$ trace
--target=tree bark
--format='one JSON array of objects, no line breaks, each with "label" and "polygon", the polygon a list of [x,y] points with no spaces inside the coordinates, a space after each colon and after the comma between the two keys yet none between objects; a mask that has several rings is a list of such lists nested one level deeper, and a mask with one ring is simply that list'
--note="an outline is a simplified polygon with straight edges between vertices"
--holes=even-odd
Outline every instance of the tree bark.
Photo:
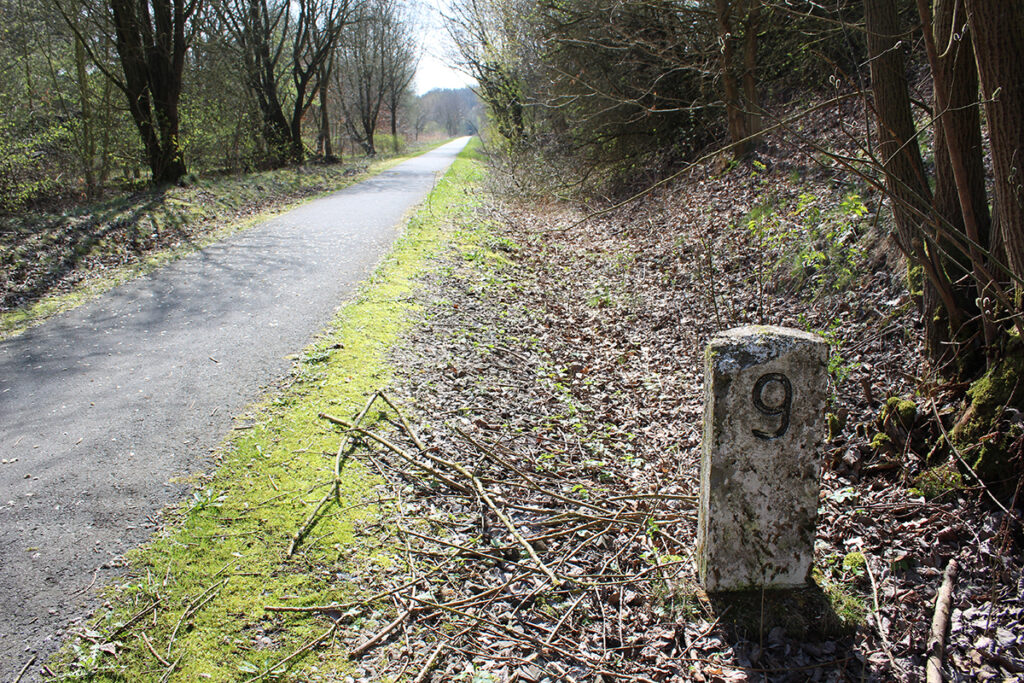
[{"label": "tree bark", "polygon": [[[747,120],[747,135],[755,135],[761,131],[762,125],[760,110],[760,102],[757,90],[757,65],[758,33],[762,8],[760,2],[755,1],[750,3],[747,16],[744,22],[744,34],[743,39],[744,51],[743,94],[743,105]],[[749,141],[750,148],[755,148],[758,143],[758,137]]]},{"label": "tree bark", "polygon": [[[947,318],[938,314],[939,304],[932,288],[926,289],[925,310],[926,341],[931,357],[952,370],[951,376],[969,376],[984,363],[975,351],[978,345],[968,349],[956,343],[973,338],[980,330],[987,349],[996,334],[990,322],[978,317],[979,310],[975,302],[986,281],[982,250],[989,247],[989,218],[986,195],[980,122],[977,99],[978,83],[962,0],[935,0],[931,9],[928,0],[918,0],[918,8],[924,29],[925,45],[933,75],[935,116],[934,153],[936,176],[934,207],[940,226],[938,240],[944,251],[941,258],[948,280],[961,283],[953,286],[955,299],[967,324],[965,329],[952,329]],[[946,366],[946,359],[957,361]]]},{"label": "tree bark", "polygon": [[197,5],[181,0],[110,0],[116,35],[115,43],[124,75],[123,89],[128,99],[128,107],[145,149],[155,184],[174,183],[187,173],[180,146],[178,109],[187,44],[185,28]]},{"label": "tree bark", "polygon": [[865,18],[874,108],[878,126],[878,152],[884,169],[887,191],[892,204],[895,226],[895,242],[911,263],[921,266],[924,273],[924,288],[934,287],[923,299],[938,297],[949,316],[951,327],[960,328],[962,318],[934,244],[922,226],[933,219],[931,208],[932,195],[925,173],[912,116],[896,7],[892,0],[864,0]]},{"label": "tree bark", "polygon": [[732,28],[732,9],[731,0],[716,0],[715,12],[720,48],[720,73],[727,118],[727,123],[732,152],[735,159],[747,156],[750,151],[750,144],[746,139],[750,134],[748,127],[749,122],[742,107],[739,83],[735,73],[733,64],[735,57],[735,38]]},{"label": "tree bark", "polygon": [[323,157],[325,161],[332,162],[336,160],[332,146],[328,91],[333,63],[333,57],[327,63],[320,68],[318,78],[320,110],[318,141],[319,152]]},{"label": "tree bark", "polygon": [[[984,99],[992,155],[998,218],[999,241],[1004,252],[1009,270],[1018,278],[1024,278],[1024,114],[1024,5],[1018,0],[967,0],[967,6],[974,51]],[[1018,295],[1024,288],[1017,286]]]},{"label": "tree bark", "polygon": [[89,198],[95,196],[97,188],[95,168],[95,139],[88,84],[85,46],[81,38],[76,34],[74,38],[74,57],[76,69],[76,78],[81,110],[81,136],[80,155],[86,187],[86,193]]}]

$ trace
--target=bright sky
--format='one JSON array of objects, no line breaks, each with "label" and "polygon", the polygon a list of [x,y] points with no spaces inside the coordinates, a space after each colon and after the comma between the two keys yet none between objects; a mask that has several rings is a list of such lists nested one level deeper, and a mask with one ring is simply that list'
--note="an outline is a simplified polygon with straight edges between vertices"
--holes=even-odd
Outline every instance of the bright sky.
[{"label": "bright sky", "polygon": [[442,24],[440,9],[447,5],[446,0],[420,0],[423,11],[421,34],[420,38],[424,49],[416,75],[414,85],[416,94],[421,95],[435,88],[455,89],[475,85],[475,80],[466,74],[450,66],[452,46],[449,37]]}]

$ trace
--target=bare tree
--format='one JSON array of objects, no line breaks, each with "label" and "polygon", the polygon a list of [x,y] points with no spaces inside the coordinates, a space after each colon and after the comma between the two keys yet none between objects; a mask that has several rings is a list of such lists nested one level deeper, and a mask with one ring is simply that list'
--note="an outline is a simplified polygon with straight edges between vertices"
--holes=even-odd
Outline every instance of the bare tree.
[{"label": "bare tree", "polygon": [[361,146],[368,156],[377,154],[374,138],[382,108],[393,86],[399,95],[407,89],[413,75],[409,73],[409,62],[415,54],[415,49],[403,47],[412,45],[400,0],[368,0],[362,7],[358,18],[346,32],[337,53],[338,66],[336,86],[340,92],[345,124],[351,138]]},{"label": "bare tree", "polygon": [[396,9],[392,30],[384,36],[384,77],[385,103],[390,115],[390,129],[393,143],[397,152],[398,137],[398,112],[415,75],[419,60],[419,47],[411,36],[412,22],[407,10],[407,6],[399,5]]},{"label": "bare tree", "polygon": [[[347,0],[223,0],[217,7],[219,16],[233,37],[242,58],[248,84],[255,97],[263,118],[263,134],[269,147],[272,164],[299,163],[303,160],[302,119],[319,91],[319,78],[329,76],[327,66],[351,15],[352,3]],[[290,87],[283,87],[282,82],[290,77]]]}]

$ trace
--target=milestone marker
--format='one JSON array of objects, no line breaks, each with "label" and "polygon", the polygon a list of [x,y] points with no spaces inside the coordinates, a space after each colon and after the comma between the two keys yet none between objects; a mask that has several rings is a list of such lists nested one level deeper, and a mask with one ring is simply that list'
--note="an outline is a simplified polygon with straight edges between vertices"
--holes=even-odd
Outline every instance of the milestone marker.
[{"label": "milestone marker", "polygon": [[804,586],[812,560],[818,502],[820,467],[819,447],[824,433],[824,407],[829,384],[826,368],[828,345],[820,336],[798,330],[772,326],[751,326],[732,329],[714,337],[706,350],[704,426],[701,463],[698,532],[699,579],[708,592]]}]

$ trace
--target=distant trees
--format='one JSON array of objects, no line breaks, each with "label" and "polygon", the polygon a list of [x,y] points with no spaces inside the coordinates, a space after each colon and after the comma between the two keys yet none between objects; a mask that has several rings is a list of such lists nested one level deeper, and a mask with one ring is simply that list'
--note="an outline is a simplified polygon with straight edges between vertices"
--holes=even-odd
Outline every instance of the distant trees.
[{"label": "distant trees", "polygon": [[481,96],[488,105],[490,114],[499,134],[514,146],[526,142],[532,131],[526,85],[535,67],[543,64],[533,29],[541,28],[534,22],[532,0],[452,0],[446,22],[447,29],[462,57],[463,65],[475,78],[479,85]]},{"label": "distant trees", "polygon": [[[43,0],[39,3],[0,0],[0,96],[6,105],[0,111],[0,211],[16,209],[28,202],[61,194],[98,195],[109,183],[176,182],[191,170],[266,168],[303,162],[311,153],[332,160],[338,137],[354,131],[365,144],[368,129],[377,130],[386,115],[393,136],[414,135],[412,84],[419,53],[412,20],[411,0]],[[369,108],[347,107],[355,119],[346,121],[345,99],[370,89]],[[349,57],[372,41],[374,58],[356,63]]]},{"label": "distant trees", "polygon": [[475,93],[467,88],[454,90],[450,89],[437,89],[424,94],[419,101],[419,114],[424,125],[429,121],[433,122],[449,137],[476,133],[479,126],[479,120],[482,113],[481,104]]}]

